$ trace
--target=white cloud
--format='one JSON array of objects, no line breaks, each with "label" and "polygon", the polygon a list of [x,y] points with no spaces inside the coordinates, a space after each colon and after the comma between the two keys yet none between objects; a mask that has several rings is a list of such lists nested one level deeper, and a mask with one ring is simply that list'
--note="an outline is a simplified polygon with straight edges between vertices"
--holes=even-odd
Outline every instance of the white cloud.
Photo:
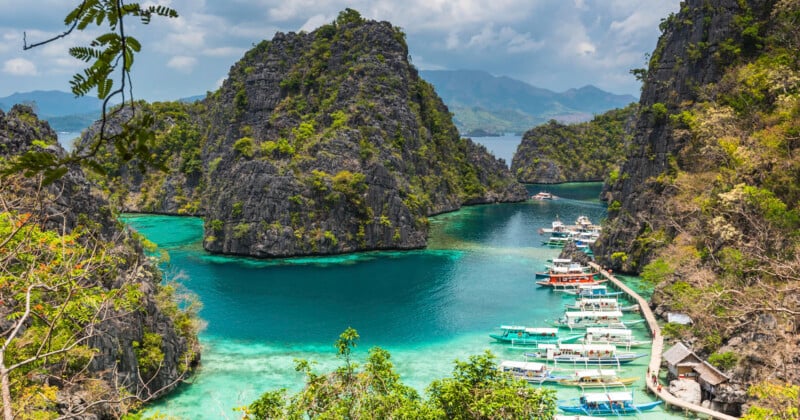
[{"label": "white cloud", "polygon": [[176,70],[183,73],[191,73],[194,67],[197,63],[197,59],[193,57],[185,56],[174,56],[168,61],[167,66]]},{"label": "white cloud", "polygon": [[36,66],[33,62],[26,59],[20,58],[13,58],[15,59],[5,60],[3,67],[3,71],[6,73],[17,76],[34,76],[38,74]]},{"label": "white cloud", "polygon": [[593,43],[586,41],[577,43],[575,52],[580,55],[594,55],[597,50]]},{"label": "white cloud", "polygon": [[202,51],[202,55],[212,57],[235,57],[243,55],[245,51],[244,49],[235,47],[219,47],[215,48],[208,48]]},{"label": "white cloud", "polygon": [[527,52],[543,47],[543,42],[532,39],[530,33],[526,33],[522,34],[507,26],[502,28],[498,31],[494,30],[493,24],[490,23],[482,29],[480,33],[473,35],[465,46],[480,49],[490,49],[499,48],[511,53]]},{"label": "white cloud", "polygon": [[322,14],[318,14],[309,18],[299,29],[299,30],[303,31],[310,32],[321,26],[330,22],[334,20],[333,18],[329,18]]}]

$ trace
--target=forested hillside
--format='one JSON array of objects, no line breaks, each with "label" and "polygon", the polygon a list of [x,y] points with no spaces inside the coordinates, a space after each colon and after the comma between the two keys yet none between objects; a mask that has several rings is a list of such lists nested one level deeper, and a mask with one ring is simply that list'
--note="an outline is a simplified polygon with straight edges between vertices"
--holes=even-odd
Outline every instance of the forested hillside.
[{"label": "forested hillside", "polygon": [[695,321],[690,327],[666,324],[665,334],[684,339],[731,377],[731,382],[714,403],[735,413],[742,402],[756,414],[797,413],[797,388],[800,383],[800,236],[800,153],[800,30],[800,3],[794,0],[684,1],[680,12],[662,21],[663,33],[647,69],[633,145],[619,176],[610,185],[609,221],[595,250],[602,261],[615,269],[639,273],[657,286],[653,299],[659,313],[674,311],[688,313]]}]

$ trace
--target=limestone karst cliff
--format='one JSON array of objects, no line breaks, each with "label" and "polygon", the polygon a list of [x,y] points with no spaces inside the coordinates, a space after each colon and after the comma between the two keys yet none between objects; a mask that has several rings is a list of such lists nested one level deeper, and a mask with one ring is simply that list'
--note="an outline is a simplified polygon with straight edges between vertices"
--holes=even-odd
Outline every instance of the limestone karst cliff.
[{"label": "limestone karst cliff", "polygon": [[776,414],[787,407],[778,396],[780,387],[800,386],[800,298],[798,230],[800,226],[800,160],[797,152],[800,123],[800,39],[797,29],[800,18],[800,5],[795,1],[735,0],[683,1],[680,12],[667,17],[661,24],[663,32],[646,73],[632,148],[617,178],[608,188],[609,216],[602,235],[593,248],[601,262],[617,270],[640,273],[644,279],[657,284],[652,300],[657,313],[684,312],[695,320],[691,326],[667,324],[663,330],[668,337],[683,340],[731,377],[710,401],[711,406],[736,414],[753,405]]},{"label": "limestone karst cliff", "polygon": [[521,183],[554,183],[592,181],[603,181],[616,171],[625,157],[625,149],[629,144],[636,108],[633,104],[623,109],[615,109],[594,117],[591,121],[573,124],[562,124],[554,121],[532,128],[525,133],[511,163],[511,171]]},{"label": "limestone karst cliff", "polygon": [[232,68],[222,87],[198,104],[142,104],[142,112],[155,112],[159,131],[156,144],[171,170],[167,175],[141,175],[127,167],[115,167],[116,184],[108,184],[109,190],[126,193],[121,200],[130,210],[205,215],[205,248],[211,252],[267,257],[341,253],[363,250],[420,248],[426,245],[427,216],[458,209],[461,205],[524,200],[527,192],[513,180],[505,166],[473,141],[460,138],[445,105],[411,65],[403,33],[388,22],[364,21],[357,12],[347,9],[335,21],[309,33],[279,33],[251,49]]},{"label": "limestone karst cliff", "polygon": [[[13,411],[18,418],[54,418],[55,413],[68,417],[95,418],[117,418],[140,401],[155,398],[172,390],[192,371],[200,358],[194,320],[172,300],[170,291],[161,286],[161,274],[145,255],[141,244],[116,221],[105,200],[77,167],[72,167],[52,184],[42,185],[42,176],[27,178],[19,174],[6,174],[0,182],[0,327],[5,346],[2,361],[4,369],[23,362],[11,372]],[[31,149],[61,155],[66,152],[57,144],[55,132],[33,114],[30,108],[16,105],[6,114],[0,111],[0,170],[9,162]],[[30,289],[30,315],[25,315],[26,293]],[[49,352],[50,357],[36,357]]]}]

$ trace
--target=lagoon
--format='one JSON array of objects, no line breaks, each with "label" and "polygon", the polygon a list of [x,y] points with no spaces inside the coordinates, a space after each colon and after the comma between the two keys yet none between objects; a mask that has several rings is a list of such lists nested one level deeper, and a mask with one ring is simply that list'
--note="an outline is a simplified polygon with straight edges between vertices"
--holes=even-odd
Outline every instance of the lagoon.
[{"label": "lagoon", "polygon": [[[294,371],[294,359],[303,358],[317,361],[316,372],[329,371],[339,365],[332,343],[348,325],[358,330],[361,337],[354,357],[363,359],[372,345],[388,349],[403,381],[422,392],[430,381],[451,374],[454,359],[464,359],[489,349],[501,359],[521,360],[523,351],[492,342],[488,335],[498,325],[511,323],[539,326],[559,316],[571,298],[534,285],[534,273],[559,251],[540,245],[544,238],[536,232],[557,217],[568,223],[584,214],[597,223],[605,216],[605,207],[598,199],[601,183],[546,186],[559,200],[476,206],[432,218],[428,249],[399,252],[369,252],[350,255],[269,260],[210,255],[201,248],[202,223],[201,219],[150,215],[127,215],[122,219],[168,253],[170,261],[163,266],[167,276],[197,295],[204,305],[199,315],[208,323],[200,337],[203,346],[202,365],[191,384],[151,406],[148,411],[189,419],[240,418],[232,408],[250,403],[266,390],[284,388],[295,391],[303,386],[303,376]],[[625,368],[625,376],[642,376],[635,386],[637,402],[650,400],[643,390],[646,357]],[[678,418],[658,409],[639,418]],[[580,394],[576,389],[559,388],[559,398],[573,398]],[[539,186],[529,186],[530,193],[538,192]]]}]

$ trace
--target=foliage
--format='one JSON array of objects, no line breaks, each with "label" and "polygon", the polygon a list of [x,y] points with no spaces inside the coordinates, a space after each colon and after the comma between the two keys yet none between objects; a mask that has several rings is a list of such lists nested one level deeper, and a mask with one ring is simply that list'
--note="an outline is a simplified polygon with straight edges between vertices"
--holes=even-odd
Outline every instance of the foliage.
[{"label": "foliage", "polygon": [[724,370],[729,370],[736,366],[739,358],[735,352],[728,351],[721,353],[715,353],[711,354],[708,358],[708,362],[710,363],[719,369]]},{"label": "foliage", "polygon": [[511,170],[521,182],[557,182],[603,180],[615,172],[619,176],[618,169],[625,157],[625,150],[630,142],[625,127],[634,116],[636,105],[632,104],[623,109],[612,110],[594,117],[591,121],[578,124],[565,125],[552,120],[546,124],[534,128],[526,132],[511,165]]},{"label": "foliage", "polygon": [[[0,351],[1,373],[9,375],[12,386],[10,392],[14,412],[28,417],[47,416],[55,410],[55,388],[44,378],[53,377],[77,385],[94,383],[87,368],[96,350],[89,346],[89,340],[99,333],[98,325],[107,319],[143,309],[143,294],[135,283],[125,283],[115,289],[107,286],[128,261],[115,254],[114,245],[97,240],[89,229],[79,227],[68,233],[42,230],[34,217],[26,213],[4,212],[0,214],[0,241],[5,251],[0,262],[0,297],[12,326],[3,332],[3,345]],[[164,357],[159,348],[161,336],[147,333],[137,355],[141,367],[147,370]],[[115,399],[120,391],[106,386],[87,387],[94,390],[83,397],[87,401]]]},{"label": "foliage", "polygon": [[749,408],[742,419],[747,420],[761,420],[772,419],[795,420],[800,419],[800,405],[797,404],[800,399],[800,386],[796,385],[771,381],[767,380],[750,386],[748,390],[748,395],[756,400]]},{"label": "foliage", "polygon": [[491,353],[471,357],[468,363],[456,361],[453,377],[436,381],[430,385],[427,400],[422,399],[413,389],[403,384],[395,371],[388,352],[377,347],[370,349],[366,362],[360,370],[351,360],[351,353],[359,337],[354,329],[348,328],[335,343],[337,353],[344,361],[344,365],[332,372],[320,375],[312,372],[310,363],[303,360],[297,361],[296,369],[306,375],[306,388],[294,395],[287,396],[285,390],[266,392],[249,406],[238,409],[251,419],[284,418],[348,418],[355,419],[378,418],[451,419],[509,419],[513,418],[552,419],[555,411],[555,392],[530,386],[524,381],[516,380],[498,370]]},{"label": "foliage", "polygon": [[651,262],[645,266],[641,274],[642,279],[652,284],[657,284],[662,282],[674,273],[674,269],[663,259],[659,258]]},{"label": "foliage", "polygon": [[[85,31],[91,24],[109,30],[95,37],[88,46],[70,47],[69,55],[90,65],[81,72],[74,75],[70,83],[75,96],[83,96],[95,90],[98,98],[103,100],[102,121],[95,140],[75,148],[71,153],[61,156],[39,150],[31,149],[16,157],[3,172],[7,174],[23,173],[28,177],[41,173],[46,185],[65,175],[68,165],[79,164],[94,170],[103,171],[99,152],[101,147],[113,145],[120,160],[130,161],[136,158],[143,165],[149,163],[149,149],[152,145],[151,121],[137,119],[132,112],[120,124],[121,129],[111,133],[105,125],[109,116],[122,116],[127,109],[135,110],[135,102],[128,94],[135,55],[141,50],[141,43],[126,32],[125,19],[138,18],[141,24],[149,24],[154,16],[177,18],[177,12],[169,7],[158,5],[143,6],[137,3],[128,3],[123,0],[88,0],[80,2],[64,19],[64,23],[68,28],[65,32],[40,42],[29,44],[25,36],[24,50],[40,47],[70,35],[75,31]],[[110,110],[111,99],[119,97],[121,103],[114,110]]]}]

